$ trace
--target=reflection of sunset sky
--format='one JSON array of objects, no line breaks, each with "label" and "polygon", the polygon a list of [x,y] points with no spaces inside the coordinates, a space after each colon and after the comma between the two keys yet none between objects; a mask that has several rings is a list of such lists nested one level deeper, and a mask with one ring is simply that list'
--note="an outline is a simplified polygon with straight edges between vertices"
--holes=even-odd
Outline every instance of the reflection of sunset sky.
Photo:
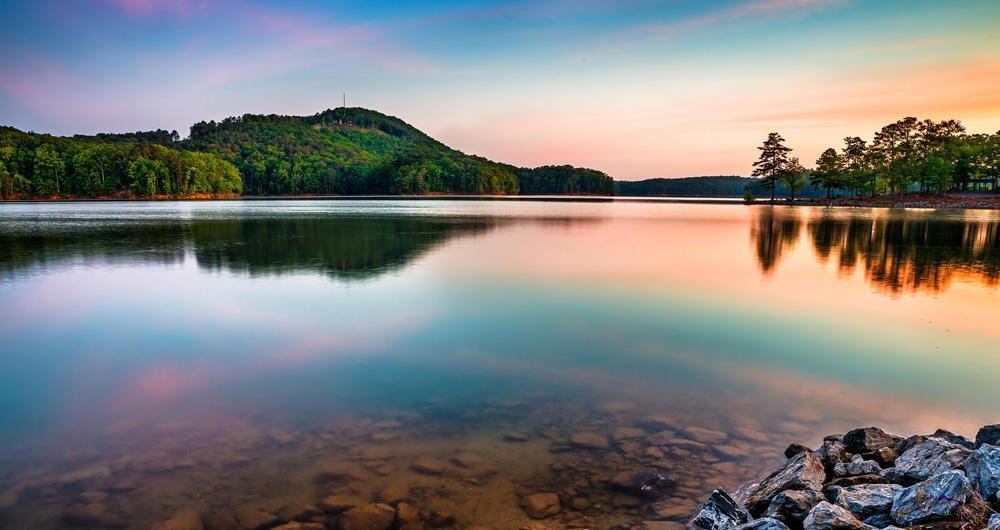
[{"label": "reflection of sunset sky", "polygon": [[[818,402],[839,422],[882,419],[905,428],[948,426],[967,432],[975,420],[996,412],[981,399],[995,386],[990,377],[1000,369],[993,318],[999,290],[981,285],[978,276],[957,272],[944,289],[891,292],[875,287],[861,263],[851,270],[838,269],[836,258],[818,259],[807,225],[824,212],[803,207],[792,211],[802,222],[764,274],[753,230],[765,210],[761,207],[662,204],[493,202],[450,204],[465,215],[504,215],[507,221],[472,235],[452,231],[426,252],[413,254],[400,268],[360,281],[342,281],[319,272],[311,255],[301,253],[271,274],[249,275],[242,266],[205,268],[190,250],[179,263],[128,262],[120,256],[89,260],[89,266],[42,262],[30,276],[0,283],[0,328],[6,337],[4,391],[18,406],[69,425],[196,416],[236,422],[251,410],[291,415],[309,407],[330,410],[398,395],[456,394],[469,403],[497,392],[569,391],[611,395],[642,389],[650,403],[660,399],[650,385],[663,385],[663,393],[713,401],[750,396],[770,411],[789,399]],[[893,407],[872,407],[892,395]],[[996,218],[971,212],[978,221]]]}]

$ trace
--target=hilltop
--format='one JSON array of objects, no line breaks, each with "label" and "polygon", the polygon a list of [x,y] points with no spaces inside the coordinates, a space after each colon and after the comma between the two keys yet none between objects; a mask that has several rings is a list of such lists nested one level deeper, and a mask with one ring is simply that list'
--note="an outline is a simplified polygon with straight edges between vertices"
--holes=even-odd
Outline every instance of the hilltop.
[{"label": "hilltop", "polygon": [[0,128],[0,193],[7,197],[187,196],[193,194],[293,195],[406,194],[612,194],[612,178],[599,171],[568,166],[517,167],[466,154],[449,147],[398,118],[363,108],[335,108],[309,116],[247,115],[193,124],[188,138],[182,140],[177,133],[161,130],[122,134],[62,137],[20,131],[8,127]]}]

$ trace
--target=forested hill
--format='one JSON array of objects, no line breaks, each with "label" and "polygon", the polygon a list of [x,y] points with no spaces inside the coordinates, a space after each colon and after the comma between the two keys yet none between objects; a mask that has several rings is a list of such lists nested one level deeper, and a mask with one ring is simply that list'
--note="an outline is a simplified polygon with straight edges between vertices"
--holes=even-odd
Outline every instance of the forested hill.
[{"label": "forested hill", "polygon": [[236,173],[240,186],[222,185],[202,193],[241,193],[245,195],[458,193],[463,194],[612,194],[613,180],[603,172],[568,166],[521,168],[466,154],[448,147],[398,118],[361,108],[338,108],[307,116],[249,115],[193,124],[189,138],[181,140],[176,132],[158,131],[65,138],[23,132],[10,128],[0,128],[0,193],[7,197],[87,196],[188,194],[193,188],[188,181],[193,165],[187,160],[197,157],[202,166],[210,160],[221,168],[229,184]]},{"label": "forested hill", "polygon": [[[669,178],[657,178],[638,181],[614,181],[614,195],[625,196],[700,197],[744,197],[747,185],[751,185],[755,195],[762,197],[765,193],[760,180],[747,177],[733,176],[703,176],[699,177]],[[796,197],[816,197],[823,196],[824,192],[807,184],[801,191],[796,193]],[[779,181],[776,191],[776,196],[783,197],[788,196],[788,190]]]}]

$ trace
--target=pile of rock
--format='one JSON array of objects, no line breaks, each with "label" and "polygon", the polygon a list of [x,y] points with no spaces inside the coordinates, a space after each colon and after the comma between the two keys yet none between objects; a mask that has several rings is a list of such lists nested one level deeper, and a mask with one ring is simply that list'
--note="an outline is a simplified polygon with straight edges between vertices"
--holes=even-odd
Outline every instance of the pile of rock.
[{"label": "pile of rock", "polygon": [[1000,450],[1000,428],[999,424],[981,428],[974,441],[944,430],[903,438],[889,434],[876,427],[859,428],[842,435],[827,436],[816,451],[795,443],[786,450],[787,461],[777,470],[750,488],[742,506],[723,490],[717,490],[699,507],[687,528],[702,530],[864,530],[880,528],[979,529],[1000,530]]}]

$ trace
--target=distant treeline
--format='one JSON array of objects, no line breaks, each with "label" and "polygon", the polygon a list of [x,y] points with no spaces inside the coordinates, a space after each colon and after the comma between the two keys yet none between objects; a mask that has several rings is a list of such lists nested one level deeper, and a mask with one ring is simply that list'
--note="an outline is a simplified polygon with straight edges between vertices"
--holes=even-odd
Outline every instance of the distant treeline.
[{"label": "distant treeline", "polygon": [[842,149],[828,148],[816,160],[814,169],[805,169],[795,157],[790,156],[792,149],[784,145],[784,140],[779,133],[773,131],[759,148],[760,154],[752,173],[773,196],[781,183],[794,195],[808,183],[825,190],[828,197],[836,192],[874,195],[912,191],[933,192],[983,190],[998,191],[998,176],[1000,172],[1000,134],[967,134],[963,125],[957,120],[933,121],[907,117],[880,128],[870,143],[859,137],[846,137]]},{"label": "distant treeline", "polygon": [[134,196],[244,193],[248,195],[351,194],[612,194],[612,178],[598,171],[570,166],[516,167],[465,154],[446,146],[399,119],[362,108],[336,108],[311,116],[249,115],[193,124],[188,139],[181,140],[175,131],[156,131],[66,138],[18,131],[7,127],[0,129],[0,192],[5,197],[46,197],[57,195],[88,197],[118,195]]},{"label": "distant treeline", "polygon": [[[749,185],[755,194],[759,195],[765,193],[764,184],[758,179],[736,176],[703,176],[699,177],[669,178],[657,178],[638,181],[614,181],[614,193],[618,196],[683,197],[743,197]],[[819,197],[825,192],[812,186],[806,186],[795,194],[801,197]],[[777,197],[789,197],[789,189],[779,182],[776,192]]]}]

